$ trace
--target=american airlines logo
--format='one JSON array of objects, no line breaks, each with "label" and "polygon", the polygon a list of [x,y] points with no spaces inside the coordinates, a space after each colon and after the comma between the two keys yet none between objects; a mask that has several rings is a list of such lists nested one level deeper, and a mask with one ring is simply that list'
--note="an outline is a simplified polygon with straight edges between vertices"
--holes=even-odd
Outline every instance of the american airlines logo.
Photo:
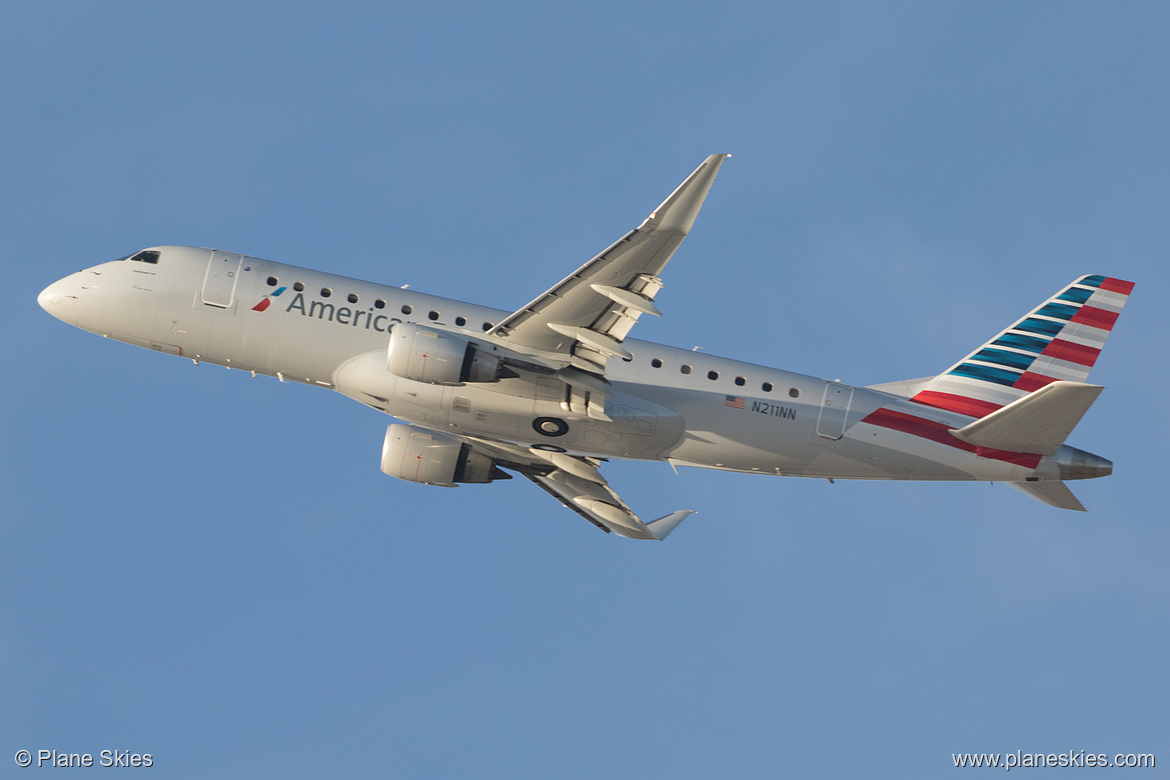
[{"label": "american airlines logo", "polygon": [[[285,312],[297,312],[301,315],[339,324],[365,329],[371,329],[381,332],[388,332],[391,324],[401,322],[400,318],[392,317],[379,313],[372,307],[365,309],[356,308],[315,300],[307,302],[302,292],[297,292],[286,308]],[[289,288],[282,286],[266,296],[251,309],[261,313],[269,308],[273,298],[278,297]]]},{"label": "american airlines logo", "polygon": [[261,301],[252,308],[253,311],[263,312],[270,306],[272,297],[279,297],[288,287],[282,286],[270,294],[265,296]]}]

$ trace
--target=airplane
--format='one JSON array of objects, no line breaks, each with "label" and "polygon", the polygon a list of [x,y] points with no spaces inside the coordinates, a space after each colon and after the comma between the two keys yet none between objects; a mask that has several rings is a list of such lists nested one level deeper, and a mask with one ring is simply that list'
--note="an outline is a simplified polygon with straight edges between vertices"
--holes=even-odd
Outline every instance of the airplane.
[{"label": "airplane", "polygon": [[1106,275],[1082,275],[949,368],[934,376],[861,387],[627,337],[642,315],[661,316],[654,300],[663,286],[662,270],[689,232],[727,155],[712,154],[643,222],[534,300],[513,312],[208,248],[157,246],[74,273],[46,287],[37,302],[54,317],[95,334],[179,357],[330,389],[399,420],[387,425],[380,469],[390,477],[431,485],[484,484],[521,474],[603,531],[635,539],[664,540],[692,511],[682,509],[645,522],[619,497],[602,473],[602,463],[625,458],[742,473],[834,479],[999,481],[1054,507],[1085,511],[1065,482],[1110,475],[1112,462],[1063,443],[1103,389],[1086,379],[1134,285]]}]

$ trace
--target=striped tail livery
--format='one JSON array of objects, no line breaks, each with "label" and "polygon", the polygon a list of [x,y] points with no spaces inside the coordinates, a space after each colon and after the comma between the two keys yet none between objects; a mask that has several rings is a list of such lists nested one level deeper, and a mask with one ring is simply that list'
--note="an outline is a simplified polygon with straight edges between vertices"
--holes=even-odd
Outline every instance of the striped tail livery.
[{"label": "striped tail livery", "polygon": [[912,396],[911,401],[977,418],[968,425],[948,432],[960,441],[976,448],[1059,457],[1056,469],[1037,468],[1037,473],[1024,481],[1006,483],[1035,498],[1056,507],[1085,510],[1062,480],[1102,476],[1112,471],[1110,461],[1061,445],[1104,387],[1085,382],[1135,284],[1096,274],[1079,278],[1010,327],[928,383]]}]

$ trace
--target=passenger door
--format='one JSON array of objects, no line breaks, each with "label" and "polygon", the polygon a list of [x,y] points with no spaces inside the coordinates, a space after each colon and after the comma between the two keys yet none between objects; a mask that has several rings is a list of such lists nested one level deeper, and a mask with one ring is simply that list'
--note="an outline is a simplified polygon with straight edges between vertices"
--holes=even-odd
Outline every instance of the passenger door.
[{"label": "passenger door", "polygon": [[236,285],[242,260],[242,255],[226,252],[214,251],[209,259],[201,294],[201,299],[204,304],[223,309],[230,309],[233,303]]}]

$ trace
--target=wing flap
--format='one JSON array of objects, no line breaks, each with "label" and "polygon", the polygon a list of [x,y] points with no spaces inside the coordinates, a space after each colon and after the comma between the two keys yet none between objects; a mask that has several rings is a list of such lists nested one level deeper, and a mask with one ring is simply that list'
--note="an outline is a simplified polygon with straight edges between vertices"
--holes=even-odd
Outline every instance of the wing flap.
[{"label": "wing flap", "polygon": [[606,532],[629,538],[652,540],[663,540],[687,517],[695,512],[688,510],[676,511],[649,522],[643,522],[608,484],[599,467],[600,463],[596,459],[555,452],[469,437],[461,437],[474,448],[492,457],[500,467],[518,471],[535,484],[556,498],[565,506]]},{"label": "wing flap", "polygon": [[546,475],[525,474],[529,479],[561,501],[566,507],[576,512],[603,530],[628,538],[662,541],[687,517],[694,513],[690,510],[678,510],[648,523],[643,523],[606,483],[587,480],[558,469]]}]

